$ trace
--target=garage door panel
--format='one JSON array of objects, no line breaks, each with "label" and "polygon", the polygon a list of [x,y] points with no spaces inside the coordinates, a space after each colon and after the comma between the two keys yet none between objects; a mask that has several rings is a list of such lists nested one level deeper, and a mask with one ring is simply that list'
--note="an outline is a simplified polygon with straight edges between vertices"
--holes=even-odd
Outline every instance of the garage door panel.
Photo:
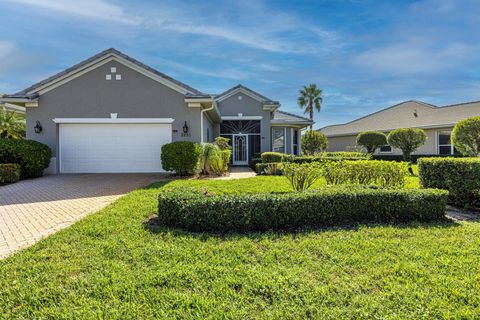
[{"label": "garage door panel", "polygon": [[160,156],[162,145],[171,142],[171,124],[132,124],[60,124],[60,171],[66,173],[135,172],[162,172]]}]

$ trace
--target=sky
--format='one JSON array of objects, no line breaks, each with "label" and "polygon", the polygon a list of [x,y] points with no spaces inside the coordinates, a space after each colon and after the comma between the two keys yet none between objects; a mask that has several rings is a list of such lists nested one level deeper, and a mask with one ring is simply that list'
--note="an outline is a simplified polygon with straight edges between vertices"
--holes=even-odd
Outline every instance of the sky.
[{"label": "sky", "polygon": [[319,1],[307,0],[284,1],[248,0],[171,1],[57,0],[0,0],[0,93],[13,93],[83,60],[105,49],[112,47],[203,92],[216,94],[240,83],[274,100],[279,100],[284,111],[303,114],[296,102],[299,88],[315,82],[322,90],[323,101],[320,113],[315,115],[316,129],[331,124],[343,123],[406,100],[418,100],[441,106],[480,99],[480,0],[357,0]]}]

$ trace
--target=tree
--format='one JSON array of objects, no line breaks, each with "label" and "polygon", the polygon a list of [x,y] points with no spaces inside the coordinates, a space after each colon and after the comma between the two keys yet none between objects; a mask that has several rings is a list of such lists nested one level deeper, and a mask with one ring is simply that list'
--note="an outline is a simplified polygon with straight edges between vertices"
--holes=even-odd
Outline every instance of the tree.
[{"label": "tree", "polygon": [[[308,87],[304,86],[299,92],[299,96],[297,99],[298,105],[303,109],[305,109],[304,114],[309,113],[310,120],[313,121],[314,115],[314,110],[320,112],[321,104],[323,100],[321,94],[322,94],[322,90],[318,88],[316,84],[310,84]],[[311,131],[313,128],[313,124],[309,126]]]},{"label": "tree", "polygon": [[456,124],[453,130],[451,138],[453,144],[456,149],[463,154],[469,156],[478,157],[480,153],[480,117],[472,117],[461,121]]},{"label": "tree", "polygon": [[301,137],[301,143],[303,152],[308,155],[312,155],[316,153],[322,152],[326,150],[328,145],[328,140],[326,136],[322,133],[317,131],[309,130]]},{"label": "tree", "polygon": [[388,144],[391,146],[402,150],[404,161],[411,162],[411,154],[417,149],[425,143],[427,136],[424,130],[415,128],[401,128],[392,131],[388,134],[387,139]]},{"label": "tree", "polygon": [[376,150],[378,148],[382,146],[387,144],[387,139],[385,134],[381,132],[373,131],[367,131],[360,133],[357,137],[357,144],[362,146],[366,148],[369,154],[373,154]]},{"label": "tree", "polygon": [[0,138],[13,139],[24,139],[25,137],[26,128],[25,119],[17,114],[15,111],[7,111],[4,106],[0,111]]}]

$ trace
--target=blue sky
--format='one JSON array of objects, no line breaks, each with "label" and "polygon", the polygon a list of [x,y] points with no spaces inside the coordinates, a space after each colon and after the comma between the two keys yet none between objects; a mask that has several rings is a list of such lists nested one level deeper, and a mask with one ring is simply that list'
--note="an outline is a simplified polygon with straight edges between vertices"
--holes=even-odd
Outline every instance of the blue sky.
[{"label": "blue sky", "polygon": [[240,83],[282,103],[282,110],[302,113],[296,103],[297,92],[303,84],[316,83],[323,89],[324,102],[321,113],[315,116],[316,127],[348,121],[405,100],[415,99],[438,105],[480,100],[480,0],[377,1],[373,0],[315,1],[273,1],[253,0],[231,1],[130,1],[96,0],[69,1],[53,0],[0,0],[0,92],[11,93],[22,89],[107,48],[113,47],[173,77],[207,93],[218,93]]}]

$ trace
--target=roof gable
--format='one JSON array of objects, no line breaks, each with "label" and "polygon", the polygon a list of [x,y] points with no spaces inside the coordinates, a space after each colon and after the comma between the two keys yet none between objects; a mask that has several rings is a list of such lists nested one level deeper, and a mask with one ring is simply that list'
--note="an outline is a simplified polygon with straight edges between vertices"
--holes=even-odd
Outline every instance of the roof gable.
[{"label": "roof gable", "polygon": [[253,90],[250,89],[242,85],[239,84],[235,86],[222,93],[215,96],[215,101],[220,102],[238,93],[242,93],[264,104],[273,104],[271,105],[279,104],[279,102],[270,99]]},{"label": "roof gable", "polygon": [[132,58],[113,48],[110,48],[95,55],[65,70],[37,83],[11,96],[28,96],[35,93],[39,93],[42,94],[51,90],[82,75],[83,74],[111,61],[116,61],[149,77],[183,94],[204,95],[203,93],[148,66],[133,58]]}]

